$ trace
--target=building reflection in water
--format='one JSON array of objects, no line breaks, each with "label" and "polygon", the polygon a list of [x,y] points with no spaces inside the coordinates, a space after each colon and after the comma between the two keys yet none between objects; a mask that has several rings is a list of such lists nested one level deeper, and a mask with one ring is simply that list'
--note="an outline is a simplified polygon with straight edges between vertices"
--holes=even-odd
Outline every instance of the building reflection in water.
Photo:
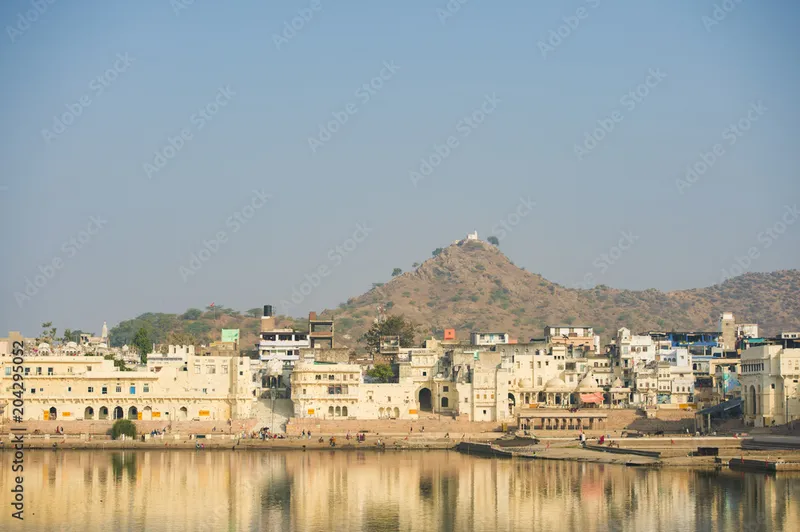
[{"label": "building reflection in water", "polygon": [[[800,474],[770,475],[704,470],[643,469],[556,461],[497,460],[471,457],[445,451],[380,453],[357,451],[274,452],[186,451],[98,452],[28,452],[25,456],[26,525],[40,530],[262,530],[266,531],[309,530],[527,530],[634,531],[649,530],[754,531],[791,530],[800,520]],[[0,470],[10,473],[12,453],[0,453]],[[7,494],[14,480],[10,474],[0,475],[0,491]],[[7,511],[0,518],[0,530],[15,529]]]}]

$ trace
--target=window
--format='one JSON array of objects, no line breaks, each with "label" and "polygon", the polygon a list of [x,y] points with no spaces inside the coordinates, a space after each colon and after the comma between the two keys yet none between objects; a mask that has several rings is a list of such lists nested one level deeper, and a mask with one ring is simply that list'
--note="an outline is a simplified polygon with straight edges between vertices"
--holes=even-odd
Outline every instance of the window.
[{"label": "window", "polygon": [[224,364],[221,366],[222,374],[228,374],[228,366],[225,364]]},{"label": "window", "polygon": [[72,374],[73,373],[73,369],[71,366],[67,368],[67,372],[68,374]]},{"label": "window", "polygon": [[86,366],[86,371],[88,372],[92,371],[92,367],[90,366]]},{"label": "window", "polygon": [[106,385],[101,388],[101,393],[102,395],[106,395],[108,390]]},{"label": "window", "polygon": [[54,368],[50,367],[48,367],[47,373],[50,377],[51,376],[54,374]]},{"label": "window", "polygon": [[207,388],[203,388],[202,391],[203,394],[207,394],[208,392],[207,393]]},{"label": "window", "polygon": [[214,366],[207,366],[207,370],[206,373],[211,374],[215,374],[216,372],[216,367]]},{"label": "window", "polygon": [[37,389],[34,388],[30,389],[30,393],[33,394],[37,393],[36,392],[36,390]]},{"label": "window", "polygon": [[71,392],[72,390],[71,386],[67,388],[67,392]]},{"label": "window", "polygon": [[315,375],[316,380],[321,380],[322,376],[320,375]]},{"label": "window", "polygon": [[302,390],[302,394],[305,395],[307,393],[306,388],[303,388]]},{"label": "window", "polygon": [[425,371],[423,371],[422,374],[422,376],[427,376],[427,372]]},{"label": "window", "polygon": [[129,387],[129,392],[132,396],[133,395],[136,393],[136,387],[132,385],[132,386]]},{"label": "window", "polygon": [[30,370],[30,368],[29,367],[25,367],[24,370],[24,374],[27,375],[29,374]]},{"label": "window", "polygon": [[88,386],[88,393],[92,393],[94,392],[94,388],[90,386],[89,388]]},{"label": "window", "polygon": [[36,370],[36,375],[41,375],[42,373],[42,369],[41,367],[37,367]]},{"label": "window", "polygon": [[144,384],[143,387],[143,393],[149,393],[149,384]]},{"label": "window", "polygon": [[115,391],[117,393],[121,393],[121,386],[117,385]]},{"label": "window", "polygon": [[387,397],[387,402],[390,403],[391,403],[391,397],[389,397],[391,396]]},{"label": "window", "polygon": [[11,375],[11,370],[12,368],[10,366],[5,368],[5,375],[7,376]]},{"label": "window", "polygon": [[443,392],[449,392],[449,386],[443,386]]},{"label": "window", "polygon": [[334,380],[334,375],[330,374],[328,377],[329,380]]},{"label": "window", "polygon": [[773,389],[775,389],[775,385],[773,382],[771,385],[771,389],[775,390]]},{"label": "window", "polygon": [[194,369],[195,374],[199,374],[201,373],[201,369],[200,365],[196,365],[195,364]]},{"label": "window", "polygon": [[469,398],[467,397],[465,397],[464,402],[467,403],[469,402]]}]

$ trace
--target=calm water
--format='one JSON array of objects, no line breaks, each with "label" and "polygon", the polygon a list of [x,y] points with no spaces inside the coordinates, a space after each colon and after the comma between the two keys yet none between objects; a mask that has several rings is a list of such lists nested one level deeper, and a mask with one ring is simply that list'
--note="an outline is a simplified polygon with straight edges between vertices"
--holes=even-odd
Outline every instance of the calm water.
[{"label": "calm water", "polygon": [[766,475],[723,471],[653,470],[564,462],[501,460],[470,457],[447,451],[413,452],[232,452],[228,451],[28,452],[25,456],[25,524],[10,519],[11,452],[0,452],[1,530],[148,531],[205,531],[420,530],[520,530],[629,531],[690,530],[763,532],[800,529],[800,474]]}]

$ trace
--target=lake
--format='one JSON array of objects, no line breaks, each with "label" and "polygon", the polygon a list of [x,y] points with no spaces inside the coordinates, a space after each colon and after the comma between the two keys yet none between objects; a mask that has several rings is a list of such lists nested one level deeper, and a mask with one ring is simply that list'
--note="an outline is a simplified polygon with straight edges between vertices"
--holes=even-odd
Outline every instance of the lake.
[{"label": "lake", "polygon": [[794,529],[800,521],[800,473],[758,474],[726,470],[648,469],[570,462],[490,459],[462,455],[452,451],[288,451],[203,451],[26,451],[24,467],[25,521],[11,519],[10,492],[15,483],[11,472],[12,452],[0,452],[1,530],[94,531],[206,531],[237,530],[282,531],[343,530],[368,531],[492,530],[657,531],[777,531]]}]

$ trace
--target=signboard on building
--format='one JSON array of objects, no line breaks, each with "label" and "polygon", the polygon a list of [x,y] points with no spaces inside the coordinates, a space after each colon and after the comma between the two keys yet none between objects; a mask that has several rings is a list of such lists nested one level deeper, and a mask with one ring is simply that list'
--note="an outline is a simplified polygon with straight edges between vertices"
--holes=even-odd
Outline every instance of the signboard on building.
[{"label": "signboard on building", "polygon": [[200,410],[199,412],[199,416],[204,417],[206,417],[210,415],[210,411],[206,410]]},{"label": "signboard on building", "polygon": [[239,342],[239,329],[222,329],[222,334],[221,338],[222,342]]}]

